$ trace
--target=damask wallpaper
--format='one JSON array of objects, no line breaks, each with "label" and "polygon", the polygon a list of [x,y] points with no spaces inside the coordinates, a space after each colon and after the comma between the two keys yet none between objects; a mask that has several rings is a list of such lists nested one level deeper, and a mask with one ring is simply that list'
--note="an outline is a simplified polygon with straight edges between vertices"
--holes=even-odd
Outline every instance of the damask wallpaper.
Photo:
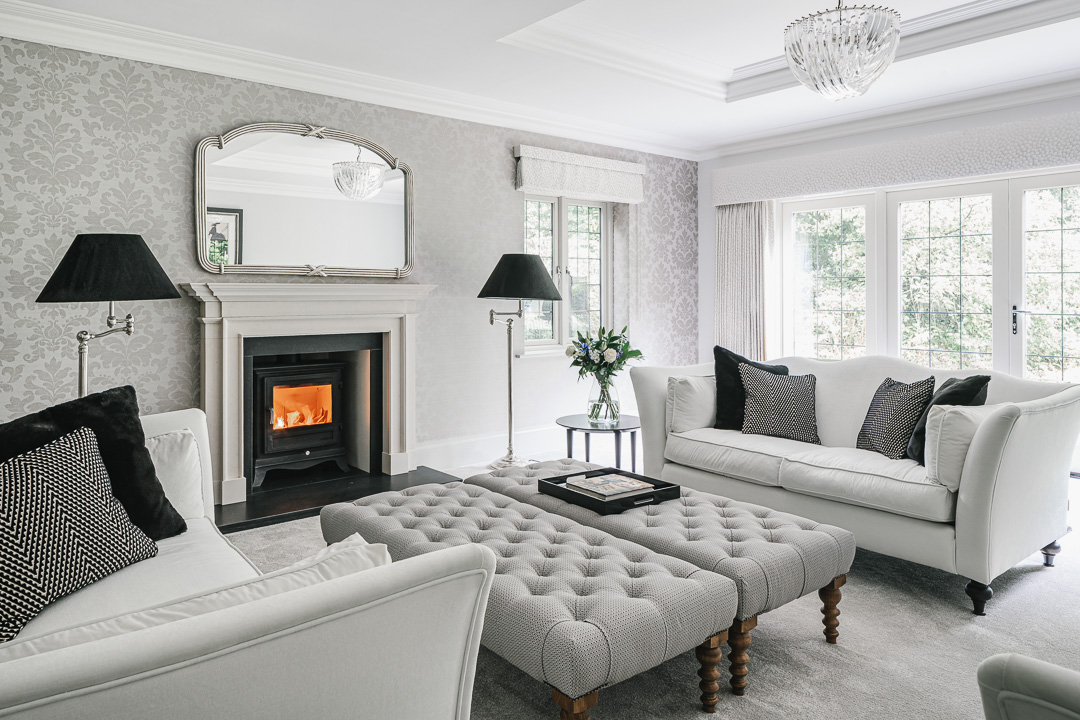
[{"label": "damask wallpaper", "polygon": [[[77,232],[141,233],[175,283],[213,280],[195,264],[193,209],[193,150],[200,138],[252,122],[289,121],[332,126],[371,138],[411,165],[415,172],[416,272],[405,281],[439,286],[422,310],[418,331],[418,441],[423,444],[498,432],[505,424],[504,335],[487,324],[488,303],[475,296],[501,253],[521,250],[523,198],[514,188],[513,145],[527,144],[646,164],[645,201],[616,220],[618,226],[616,312],[630,323],[632,340],[644,350],[650,365],[694,362],[697,342],[697,163],[416,113],[165,67],[0,38],[0,421],[74,397],[76,381],[76,331],[102,328],[106,306],[35,304],[34,299]],[[121,304],[137,318],[136,335],[105,338],[91,344],[91,391],[127,382],[136,386],[144,413],[199,405],[199,336],[194,299]],[[520,427],[549,425],[557,412],[578,412],[574,380],[563,359],[522,359],[518,364]],[[262,276],[247,280],[315,282],[311,279]]]}]

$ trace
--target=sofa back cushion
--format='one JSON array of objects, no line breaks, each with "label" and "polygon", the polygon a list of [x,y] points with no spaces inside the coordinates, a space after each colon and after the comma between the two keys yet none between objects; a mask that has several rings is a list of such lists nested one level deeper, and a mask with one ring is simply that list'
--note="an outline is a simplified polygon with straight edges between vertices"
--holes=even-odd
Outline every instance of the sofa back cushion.
[{"label": "sofa back cushion", "polygon": [[681,376],[668,378],[667,427],[669,433],[677,433],[702,428],[713,428],[716,420],[716,383],[714,377]]},{"label": "sofa back cushion", "polygon": [[204,517],[204,510],[201,489],[201,474],[202,470],[200,452],[193,433],[187,428],[147,438],[146,445],[154,465],[157,476],[170,503],[185,520]]},{"label": "sofa back cushion", "polygon": [[962,473],[969,447],[979,426],[992,414],[1000,409],[1001,405],[966,406],[936,405],[929,409],[926,426],[925,461],[928,481],[942,485],[955,492],[959,489]]}]

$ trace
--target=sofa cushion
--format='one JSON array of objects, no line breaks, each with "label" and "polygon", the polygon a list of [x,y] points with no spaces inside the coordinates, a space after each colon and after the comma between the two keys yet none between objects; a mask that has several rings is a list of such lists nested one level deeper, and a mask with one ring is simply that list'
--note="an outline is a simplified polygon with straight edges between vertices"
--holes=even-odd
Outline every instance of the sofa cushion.
[{"label": "sofa cushion", "polygon": [[926,469],[911,459],[894,460],[872,451],[836,447],[812,449],[789,455],[783,462],[780,472],[780,485],[790,491],[936,522],[951,522],[955,516],[956,494],[945,487],[927,480]]},{"label": "sofa cushion", "polygon": [[162,604],[180,598],[219,588],[259,576],[257,569],[221,535],[210,519],[204,518],[188,520],[188,530],[181,535],[157,542],[159,556],[125,568],[74,593],[46,607],[19,635],[19,639],[28,639],[71,627]]},{"label": "sofa cushion", "polygon": [[716,391],[716,415],[715,428],[720,429],[741,430],[744,422],[745,392],[742,378],[739,369],[739,364],[748,364],[759,369],[775,374],[788,375],[788,368],[782,365],[768,365],[755,362],[718,345],[714,347],[714,359]]},{"label": "sofa cushion", "polygon": [[744,363],[739,366],[747,399],[742,432],[790,439],[808,443],[820,444],[816,421],[815,380],[814,375],[780,376]]},{"label": "sofa cushion", "polygon": [[976,432],[984,420],[999,409],[1001,405],[963,406],[939,405],[931,408],[926,426],[925,458],[928,481],[943,485],[953,491],[958,490],[969,447]]},{"label": "sofa cushion", "polygon": [[716,388],[715,377],[671,377],[668,381],[668,432],[680,432],[702,428],[711,428],[715,426],[716,414]]},{"label": "sofa cushion", "polygon": [[721,474],[756,484],[775,486],[780,484],[780,470],[782,460],[790,455],[805,452],[810,446],[806,443],[788,439],[710,428],[702,428],[670,435],[665,450],[665,456],[667,460],[698,469]]},{"label": "sofa cushion", "polygon": [[94,432],[105,467],[108,472],[113,494],[123,506],[132,522],[154,541],[182,533],[185,528],[185,521],[170,504],[157,478],[147,449],[135,389],[130,386],[122,386],[63,403],[0,425],[0,462],[41,446],[81,427],[87,427]]},{"label": "sofa cushion", "polygon": [[900,459],[906,456],[907,447],[915,427],[933,395],[935,380],[934,375],[923,380],[909,384],[887,378],[880,384],[870,404],[857,438],[856,448],[875,451],[893,459]]},{"label": "sofa cushion", "polygon": [[201,483],[195,480],[201,478],[202,464],[198,446],[194,434],[187,428],[147,438],[146,444],[158,478],[168,500],[184,520],[204,517],[205,513],[201,491]]},{"label": "sofa cushion", "polygon": [[925,457],[926,427],[930,410],[935,406],[943,405],[954,406],[981,406],[985,404],[988,393],[988,386],[991,379],[990,375],[975,375],[964,378],[948,377],[934,394],[916,425],[908,444],[906,452],[906,456],[924,465]]},{"label": "sofa cushion", "polygon": [[47,605],[121,569],[154,556],[158,550],[150,539],[134,525],[111,491],[109,477],[99,452],[94,431],[84,427],[31,451],[0,463],[0,607],[0,642],[10,641]]},{"label": "sofa cushion", "polygon": [[166,604],[134,612],[121,614],[105,620],[68,628],[32,639],[0,645],[0,663],[145,629],[205,614],[289,592],[391,563],[385,544],[370,545],[358,534],[323,549],[314,555],[286,568],[213,591],[176,599]]}]

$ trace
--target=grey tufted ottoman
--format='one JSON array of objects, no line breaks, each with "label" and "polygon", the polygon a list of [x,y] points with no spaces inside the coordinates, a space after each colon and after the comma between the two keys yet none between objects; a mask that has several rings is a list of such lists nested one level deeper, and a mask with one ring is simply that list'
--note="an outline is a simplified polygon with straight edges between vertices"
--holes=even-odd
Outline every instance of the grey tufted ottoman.
[{"label": "grey tufted ottoman", "polygon": [[475,486],[454,483],[428,485],[370,496],[354,502],[325,506],[320,518],[325,541],[334,543],[358,531],[367,541],[385,543],[394,561],[459,544],[483,543],[497,555],[496,577],[490,595],[482,638],[485,646],[531,676],[550,685],[563,719],[587,720],[600,688],[615,684],[696,647],[704,710],[714,712],[717,699],[721,647],[736,611],[737,591],[729,579],[684,562]]},{"label": "grey tufted ottoman", "polygon": [[745,693],[750,632],[757,624],[757,616],[817,590],[821,599],[825,639],[834,645],[838,636],[840,591],[855,554],[854,536],[846,530],[770,509],[684,488],[680,499],[606,516],[539,492],[536,480],[604,467],[567,459],[496,470],[467,479],[464,483],[483,487],[605,531],[617,537],[636,542],[656,552],[676,557],[732,579],[738,588],[739,602],[736,619],[729,633],[732,690],[739,695]]}]

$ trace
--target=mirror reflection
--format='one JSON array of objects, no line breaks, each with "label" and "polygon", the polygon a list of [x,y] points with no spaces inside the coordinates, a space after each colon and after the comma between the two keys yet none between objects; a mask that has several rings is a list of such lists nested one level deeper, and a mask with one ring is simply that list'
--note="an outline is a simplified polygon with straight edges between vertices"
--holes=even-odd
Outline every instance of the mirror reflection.
[{"label": "mirror reflection", "polygon": [[343,140],[281,132],[253,132],[228,140],[222,148],[212,145],[206,148],[204,163],[205,234],[199,248],[210,265],[261,266],[263,272],[274,272],[266,266],[392,269],[405,267],[407,242],[406,178],[401,169],[393,169],[374,151]]}]

